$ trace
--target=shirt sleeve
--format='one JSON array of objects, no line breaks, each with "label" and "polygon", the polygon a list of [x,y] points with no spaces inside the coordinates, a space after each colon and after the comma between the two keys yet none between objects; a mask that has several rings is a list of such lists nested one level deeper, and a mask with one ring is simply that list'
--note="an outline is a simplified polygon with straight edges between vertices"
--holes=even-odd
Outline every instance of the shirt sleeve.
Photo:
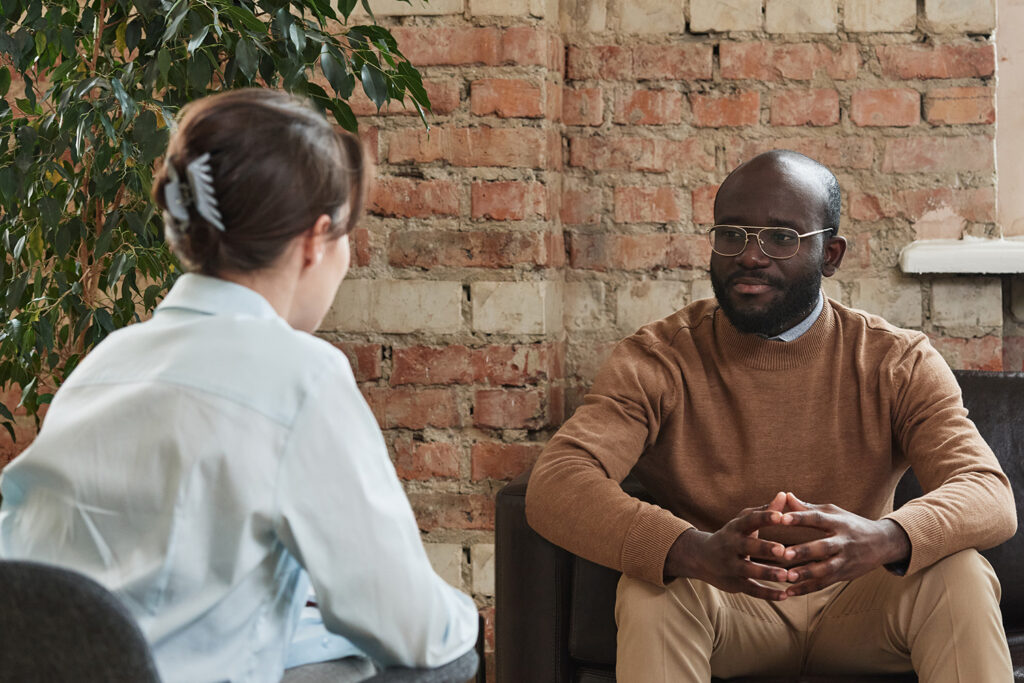
[{"label": "shirt sleeve", "polygon": [[997,545],[1012,536],[1016,528],[1016,510],[1010,485],[995,456],[968,417],[956,379],[943,359],[922,336],[905,354],[894,370],[892,380],[897,392],[894,404],[893,426],[894,436],[926,493],[887,515],[907,532],[912,548],[907,574],[912,574],[955,552],[972,547],[980,550]]},{"label": "shirt sleeve", "polygon": [[450,586],[433,571],[422,544],[414,515],[388,456],[383,437],[344,359],[340,358],[335,372],[327,372],[306,400],[291,431],[278,476],[276,530],[281,541],[306,569],[314,586],[325,625],[332,631],[344,635],[383,666],[436,667],[456,659],[475,645],[478,619],[475,606],[471,598]]},{"label": "shirt sleeve", "polygon": [[675,382],[664,360],[652,349],[628,339],[617,346],[579,408],[548,443],[531,473],[526,496],[526,513],[529,524],[548,540],[582,557],[660,586],[664,581],[664,567],[668,552],[679,535],[692,526],[663,508],[638,500],[623,491],[620,484],[648,446],[655,442],[664,416],[670,412],[675,395]]}]

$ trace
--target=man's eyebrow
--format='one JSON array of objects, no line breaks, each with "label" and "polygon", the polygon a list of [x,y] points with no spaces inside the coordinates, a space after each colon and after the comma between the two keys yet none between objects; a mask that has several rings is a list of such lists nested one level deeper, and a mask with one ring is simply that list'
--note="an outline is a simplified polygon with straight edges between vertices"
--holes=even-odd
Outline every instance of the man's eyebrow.
[{"label": "man's eyebrow", "polygon": [[785,219],[769,214],[767,218],[756,226],[751,225],[737,216],[733,215],[726,215],[715,221],[718,225],[735,225],[743,227],[791,227],[794,223],[792,217]]}]

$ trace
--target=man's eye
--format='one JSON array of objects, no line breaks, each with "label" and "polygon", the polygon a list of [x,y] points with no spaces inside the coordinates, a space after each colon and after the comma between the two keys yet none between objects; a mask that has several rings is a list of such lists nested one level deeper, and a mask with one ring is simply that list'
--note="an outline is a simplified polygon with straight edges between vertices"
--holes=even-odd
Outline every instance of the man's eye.
[{"label": "man's eye", "polygon": [[773,243],[779,246],[789,246],[796,242],[798,238],[795,234],[788,232],[772,232],[769,236],[769,240]]},{"label": "man's eye", "polygon": [[718,238],[725,241],[734,242],[745,241],[745,232],[733,229],[720,229],[718,232]]}]

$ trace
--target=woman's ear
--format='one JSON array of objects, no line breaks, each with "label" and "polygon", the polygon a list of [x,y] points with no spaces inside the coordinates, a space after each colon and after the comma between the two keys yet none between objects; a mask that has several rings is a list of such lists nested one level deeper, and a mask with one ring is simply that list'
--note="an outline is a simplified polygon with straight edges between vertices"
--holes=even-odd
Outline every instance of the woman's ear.
[{"label": "woman's ear", "polygon": [[319,264],[323,259],[326,243],[329,238],[329,232],[333,223],[332,219],[327,214],[322,214],[308,230],[302,234],[302,243],[303,263],[304,267],[310,267]]},{"label": "woman's ear", "polygon": [[831,277],[838,271],[847,247],[847,241],[845,237],[835,236],[828,239],[824,246],[824,258],[822,268],[822,274],[826,277]]}]

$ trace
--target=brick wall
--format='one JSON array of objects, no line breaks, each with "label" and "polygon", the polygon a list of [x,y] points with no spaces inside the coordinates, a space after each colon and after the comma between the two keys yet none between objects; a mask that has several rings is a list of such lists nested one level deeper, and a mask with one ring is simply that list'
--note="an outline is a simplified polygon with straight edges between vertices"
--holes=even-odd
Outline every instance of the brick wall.
[{"label": "brick wall", "polygon": [[737,163],[763,150],[784,146],[817,158],[836,172],[844,190],[842,230],[851,244],[842,270],[825,284],[828,295],[928,333],[954,368],[1023,369],[1024,329],[1004,314],[1004,283],[997,277],[908,277],[896,267],[899,249],[918,237],[996,236],[994,153],[994,5],[990,0],[733,0],[432,0],[427,6],[387,0],[374,5],[426,79],[434,104],[430,133],[405,110],[376,113],[366,100],[357,109],[380,166],[371,212],[357,236],[357,261],[322,332],[348,353],[386,435],[436,566],[450,582],[473,593],[485,614],[493,618],[493,496],[505,481],[528,467],[565,415],[571,413],[614,342],[642,324],[711,293],[706,270],[709,251],[701,233],[711,224],[716,186]]}]

